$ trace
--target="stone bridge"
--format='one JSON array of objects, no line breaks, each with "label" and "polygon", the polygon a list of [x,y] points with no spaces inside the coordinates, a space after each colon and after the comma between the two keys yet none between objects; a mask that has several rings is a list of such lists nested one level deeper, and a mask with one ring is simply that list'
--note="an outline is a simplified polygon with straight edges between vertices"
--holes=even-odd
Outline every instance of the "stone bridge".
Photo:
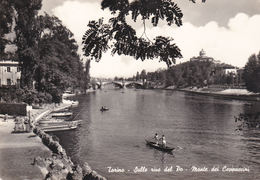
[{"label": "stone bridge", "polygon": [[102,82],[97,82],[96,84],[98,88],[101,88],[107,85],[111,85],[111,84],[115,86],[116,87],[121,88],[125,88],[134,87],[132,86],[136,87],[143,88],[143,82],[141,81],[106,81]]}]

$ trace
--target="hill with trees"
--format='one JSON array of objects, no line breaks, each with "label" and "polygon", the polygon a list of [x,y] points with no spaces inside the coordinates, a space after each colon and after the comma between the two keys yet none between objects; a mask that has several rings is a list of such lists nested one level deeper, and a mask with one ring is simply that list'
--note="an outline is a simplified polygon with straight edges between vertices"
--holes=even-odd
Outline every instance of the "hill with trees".
[{"label": "hill with trees", "polygon": [[213,84],[216,85],[230,85],[239,84],[239,83],[233,73],[225,73],[225,69],[231,69],[236,67],[231,65],[223,63],[216,63],[209,61],[189,61],[173,66],[167,69],[160,69],[154,72],[149,72],[145,73],[141,72],[142,76],[137,72],[136,76],[127,79],[129,80],[137,80],[146,79],[147,86],[148,88],[159,87],[163,88],[171,86],[174,86],[178,88],[185,87],[202,87]]}]

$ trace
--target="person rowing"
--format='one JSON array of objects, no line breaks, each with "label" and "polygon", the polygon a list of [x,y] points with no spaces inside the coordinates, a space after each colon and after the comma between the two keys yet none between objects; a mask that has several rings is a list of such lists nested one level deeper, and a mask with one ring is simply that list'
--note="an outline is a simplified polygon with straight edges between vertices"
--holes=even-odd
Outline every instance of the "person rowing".
[{"label": "person rowing", "polygon": [[165,147],[166,147],[166,140],[164,135],[161,135],[163,136],[159,139],[162,141],[162,146]]},{"label": "person rowing", "polygon": [[156,142],[156,145],[158,145],[159,137],[157,133],[156,132],[154,138]]},{"label": "person rowing", "polygon": [[101,111],[107,111],[109,109],[105,106],[102,106],[100,110]]}]

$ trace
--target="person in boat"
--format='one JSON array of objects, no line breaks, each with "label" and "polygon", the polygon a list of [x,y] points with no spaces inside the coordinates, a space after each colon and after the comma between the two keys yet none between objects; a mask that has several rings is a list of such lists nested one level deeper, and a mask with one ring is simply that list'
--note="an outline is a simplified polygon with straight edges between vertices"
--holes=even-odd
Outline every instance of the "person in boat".
[{"label": "person in boat", "polygon": [[165,147],[166,147],[166,140],[164,135],[161,135],[163,136],[159,139],[162,141],[162,146]]},{"label": "person in boat", "polygon": [[159,137],[157,133],[155,133],[154,138],[156,142],[156,145],[158,145]]},{"label": "person in boat", "polygon": [[109,109],[105,106],[102,106],[101,109],[101,111],[105,111]]}]

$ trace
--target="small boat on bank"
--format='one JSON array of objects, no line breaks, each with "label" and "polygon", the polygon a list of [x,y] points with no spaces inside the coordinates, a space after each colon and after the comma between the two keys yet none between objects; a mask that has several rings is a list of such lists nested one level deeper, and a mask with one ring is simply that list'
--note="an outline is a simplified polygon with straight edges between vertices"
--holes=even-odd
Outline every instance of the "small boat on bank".
[{"label": "small boat on bank", "polygon": [[168,152],[172,152],[175,148],[167,146],[165,148],[164,146],[160,144],[156,144],[156,142],[152,141],[150,141],[146,139],[145,142],[146,140],[146,144],[152,147],[161,151]]},{"label": "small boat on bank", "polygon": [[78,107],[79,103],[78,101],[73,101],[71,105],[71,107]]},{"label": "small boat on bank", "polygon": [[77,123],[77,125],[81,124],[82,120],[67,121],[65,120],[58,119],[54,119],[52,120],[47,120],[39,121],[38,125],[39,124],[41,126],[45,126],[60,125],[64,125],[72,123]]},{"label": "small boat on bank", "polygon": [[60,112],[56,113],[52,113],[51,116],[54,117],[65,117],[72,116],[73,113],[71,112]]},{"label": "small boat on bank", "polygon": [[58,123],[62,123],[66,121],[63,119],[45,119],[47,120],[42,120],[38,122],[39,125],[46,124]]},{"label": "small boat on bank", "polygon": [[77,129],[77,126],[69,126],[71,127],[67,126],[63,126],[65,127],[57,126],[59,127],[51,127],[43,128],[41,129],[45,132],[51,132],[64,131],[73,130]]},{"label": "small boat on bank", "polygon": [[51,112],[53,113],[60,113],[71,112],[70,108],[69,107],[68,108],[57,110]]},{"label": "small boat on bank", "polygon": [[77,128],[80,122],[78,121],[69,121],[65,123],[53,124],[49,124],[45,126],[42,126],[41,129],[45,132],[53,132],[60,131],[73,130]]}]

